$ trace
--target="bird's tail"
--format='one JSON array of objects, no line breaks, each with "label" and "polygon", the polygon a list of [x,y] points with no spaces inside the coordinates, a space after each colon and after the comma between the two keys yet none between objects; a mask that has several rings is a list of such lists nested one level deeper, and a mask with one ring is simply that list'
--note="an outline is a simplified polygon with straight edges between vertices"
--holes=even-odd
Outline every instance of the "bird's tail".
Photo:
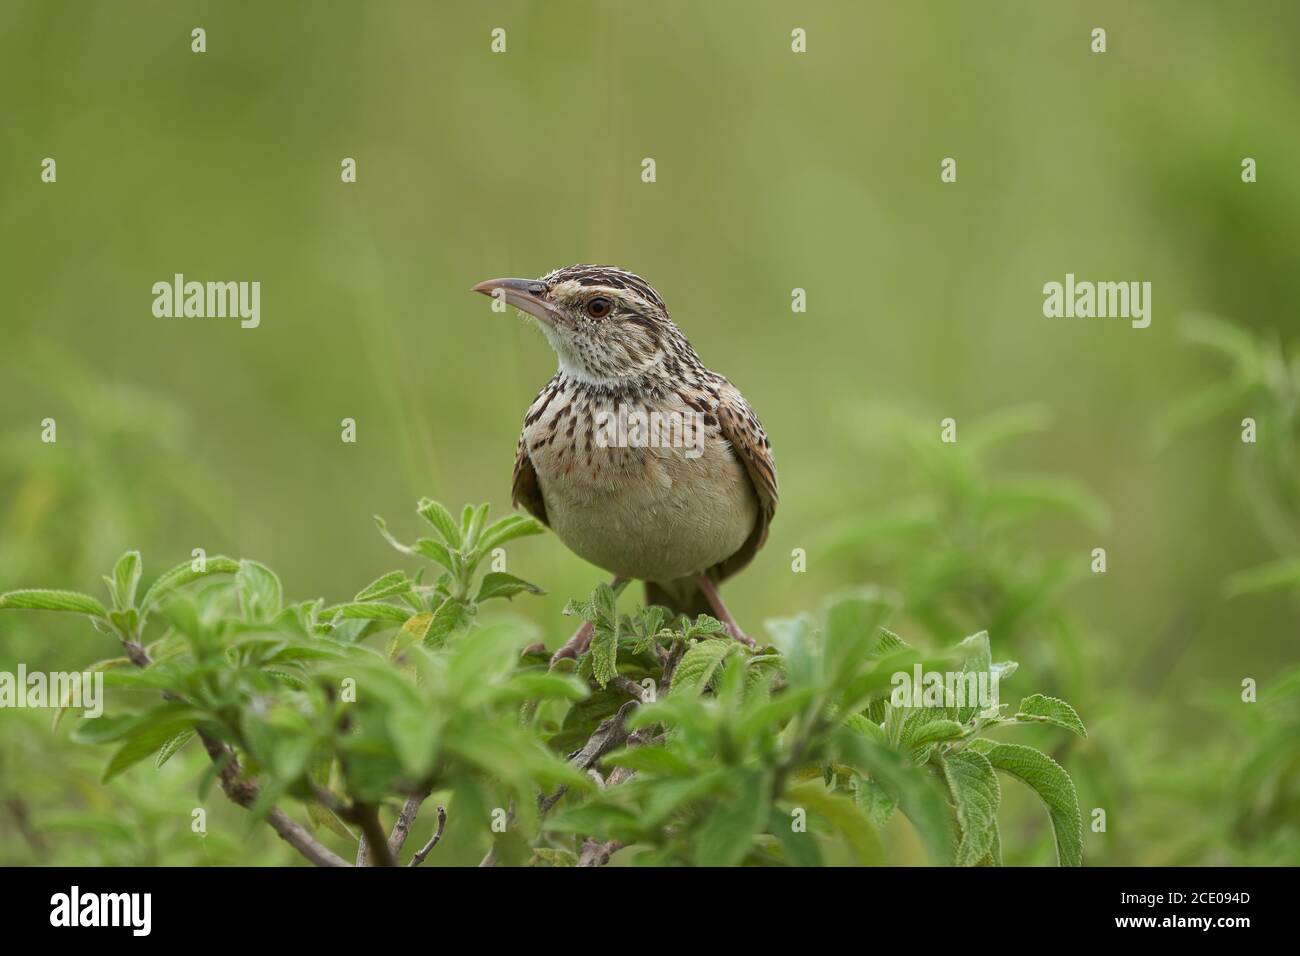
[{"label": "bird's tail", "polygon": [[704,593],[694,578],[685,578],[665,583],[645,582],[645,605],[659,605],[668,609],[673,616],[685,615],[693,620],[701,614],[715,615]]}]

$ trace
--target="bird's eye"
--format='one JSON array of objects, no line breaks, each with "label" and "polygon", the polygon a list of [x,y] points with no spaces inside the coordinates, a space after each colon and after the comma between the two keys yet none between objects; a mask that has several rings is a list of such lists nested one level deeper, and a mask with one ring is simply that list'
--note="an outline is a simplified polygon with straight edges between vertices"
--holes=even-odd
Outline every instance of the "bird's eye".
[{"label": "bird's eye", "polygon": [[591,317],[597,319],[606,317],[613,311],[613,302],[608,298],[601,296],[596,296],[586,302],[585,309],[586,313]]}]

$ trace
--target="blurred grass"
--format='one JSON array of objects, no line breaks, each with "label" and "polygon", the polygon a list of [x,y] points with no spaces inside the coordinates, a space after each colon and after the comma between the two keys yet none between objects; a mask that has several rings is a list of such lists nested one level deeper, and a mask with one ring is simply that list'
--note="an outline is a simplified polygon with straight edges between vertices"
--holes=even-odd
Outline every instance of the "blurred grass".
[{"label": "blurred grass", "polygon": [[[1153,419],[1213,371],[1213,361],[1178,345],[1177,314],[1216,311],[1254,334],[1295,333],[1300,284],[1289,252],[1300,245],[1300,184],[1289,167],[1300,146],[1294,4],[1126,3],[934,2],[909,5],[643,2],[347,3],[77,3],[13,0],[0,11],[0,436],[0,588],[58,583],[93,590],[98,572],[126,547],[141,547],[153,573],[201,548],[262,559],[281,570],[291,594],[339,599],[393,565],[369,518],[401,515],[418,496],[506,505],[519,418],[554,366],[541,336],[466,291],[475,280],[583,261],[616,262],[653,281],[706,362],[736,381],[761,414],[779,457],[783,499],[766,551],[727,591],[744,622],[809,608],[862,571],[854,557],[819,554],[813,543],[826,526],[869,520],[894,486],[855,414],[896,405],[937,424],[1027,403],[1049,408],[1051,426],[1007,450],[1006,469],[1068,477],[1103,502],[1112,520],[1103,532],[1064,522],[1035,530],[1034,553],[1080,555],[1104,543],[1111,568],[1066,592],[1076,654],[1098,662],[1093,700],[1075,702],[1088,720],[1124,733],[1140,713],[1159,711],[1156,760],[1194,753],[1204,743],[1188,690],[1208,682],[1231,695],[1240,675],[1270,676],[1295,659],[1295,609],[1282,597],[1224,602],[1218,587],[1228,574],[1275,557],[1232,497],[1231,430],[1188,433],[1157,454],[1147,442]],[[1153,282],[1154,325],[1042,319],[1040,286],[1065,274]],[[194,279],[260,279],[263,327],[152,317],[150,285],[178,271]],[[557,612],[601,576],[547,537],[511,549],[512,569],[549,587],[535,614],[554,644],[569,623]],[[92,635],[64,634],[44,620],[0,620],[0,666],[72,666],[107,655]],[[44,741],[51,761],[20,761],[8,786],[38,787],[73,744]],[[1125,863],[1164,858],[1166,834],[1128,830]],[[0,712],[5,743],[38,731]],[[1110,53],[1088,53],[1088,30],[1107,27]],[[941,157],[958,157],[958,184],[938,184]],[[508,29],[508,54],[488,53],[489,29]],[[809,54],[789,53],[791,27],[808,29]],[[358,159],[359,183],[339,184],[341,157]],[[0,860],[14,852],[9,819],[0,813]],[[39,444],[39,422],[58,419],[59,444]],[[810,548],[808,574],[789,573],[794,547]],[[1259,160],[1258,184],[1238,180],[1243,155]],[[58,159],[58,184],[38,181],[42,157]],[[808,314],[789,313],[793,286],[808,289]],[[358,420],[358,444],[338,441],[341,418]],[[190,54],[189,30],[207,29],[208,53]],[[643,156],[657,159],[658,183],[639,182]]]}]

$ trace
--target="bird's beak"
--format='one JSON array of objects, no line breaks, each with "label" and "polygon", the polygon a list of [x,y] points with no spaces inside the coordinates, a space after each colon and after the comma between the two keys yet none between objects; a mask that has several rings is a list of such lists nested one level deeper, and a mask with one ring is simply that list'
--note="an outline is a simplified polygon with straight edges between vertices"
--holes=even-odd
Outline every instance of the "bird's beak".
[{"label": "bird's beak", "polygon": [[490,296],[501,298],[510,305],[533,316],[549,325],[554,325],[556,320],[556,310],[544,298],[545,284],[536,280],[512,278],[499,278],[485,281],[474,286],[471,290]]}]

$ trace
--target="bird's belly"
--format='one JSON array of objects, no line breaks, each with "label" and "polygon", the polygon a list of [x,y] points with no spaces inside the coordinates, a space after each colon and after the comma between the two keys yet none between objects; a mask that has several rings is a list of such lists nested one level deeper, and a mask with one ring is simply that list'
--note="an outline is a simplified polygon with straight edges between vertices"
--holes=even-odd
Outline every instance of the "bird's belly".
[{"label": "bird's belly", "polygon": [[689,459],[674,449],[596,449],[595,467],[564,469],[563,462],[543,450],[533,458],[551,527],[564,543],[580,557],[619,576],[662,583],[697,574],[737,553],[755,527],[758,504],[750,479],[725,442],[709,442],[701,458]]}]

